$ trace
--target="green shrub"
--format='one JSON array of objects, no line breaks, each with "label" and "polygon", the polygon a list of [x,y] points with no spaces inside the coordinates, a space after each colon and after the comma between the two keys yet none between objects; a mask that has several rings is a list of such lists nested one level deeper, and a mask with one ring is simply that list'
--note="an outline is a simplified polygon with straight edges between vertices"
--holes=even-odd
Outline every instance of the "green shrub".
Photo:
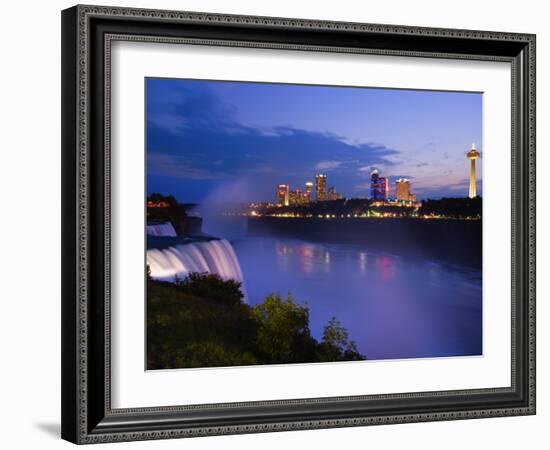
[{"label": "green shrub", "polygon": [[365,359],[357,350],[355,343],[349,341],[347,331],[334,317],[325,328],[322,343],[317,342],[310,334],[308,308],[295,302],[290,293],[285,300],[277,294],[269,294],[263,302],[253,307],[244,304],[240,283],[232,280],[225,281],[217,275],[192,273],[187,277],[174,283],[163,282],[147,279],[147,369],[162,369],[200,367],[215,367],[260,364],[302,363],[326,361],[341,361]]},{"label": "green shrub", "polygon": [[315,352],[315,341],[311,336],[309,328],[309,310],[305,307],[295,303],[289,293],[286,300],[282,300],[279,294],[269,294],[263,303],[252,307],[252,315],[258,324],[257,344],[259,350],[267,362],[276,363],[313,361],[317,360]]},{"label": "green shrub", "polygon": [[243,295],[241,289],[241,283],[234,280],[223,280],[218,274],[202,273],[192,272],[185,279],[176,281],[176,284],[181,291],[196,296],[232,305],[238,305],[242,303],[243,299]]}]

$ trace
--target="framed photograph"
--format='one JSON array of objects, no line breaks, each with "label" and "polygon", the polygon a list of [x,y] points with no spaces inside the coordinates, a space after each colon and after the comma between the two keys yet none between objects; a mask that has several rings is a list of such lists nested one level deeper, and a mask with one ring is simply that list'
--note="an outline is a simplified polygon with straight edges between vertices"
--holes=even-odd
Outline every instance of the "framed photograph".
[{"label": "framed photograph", "polygon": [[76,444],[535,414],[535,35],[89,6],[76,6],[62,12],[62,226],[62,437]]}]

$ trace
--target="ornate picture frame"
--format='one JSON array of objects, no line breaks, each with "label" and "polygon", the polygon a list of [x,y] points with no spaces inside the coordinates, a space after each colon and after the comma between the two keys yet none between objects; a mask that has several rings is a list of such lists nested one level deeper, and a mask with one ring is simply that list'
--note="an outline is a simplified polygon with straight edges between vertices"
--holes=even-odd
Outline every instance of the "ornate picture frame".
[{"label": "ornate picture frame", "polygon": [[[428,28],[387,25],[122,8],[79,5],[62,11],[62,437],[77,444],[338,427],[463,419],[535,414],[535,36],[530,34]],[[111,235],[110,231],[111,135],[110,118],[111,84],[111,46],[116,40],[174,44],[183,43],[197,45],[360,54],[507,62],[511,64],[512,208],[510,219],[512,227],[511,385],[492,388],[292,399],[246,402],[119,408],[113,408],[111,400]]]}]

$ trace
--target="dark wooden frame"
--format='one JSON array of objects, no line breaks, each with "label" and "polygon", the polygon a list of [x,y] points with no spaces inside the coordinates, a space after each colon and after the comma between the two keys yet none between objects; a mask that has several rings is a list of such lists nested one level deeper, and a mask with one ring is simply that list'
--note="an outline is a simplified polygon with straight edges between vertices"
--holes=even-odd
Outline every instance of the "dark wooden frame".
[{"label": "dark wooden frame", "polygon": [[[241,16],[89,6],[76,6],[62,12],[62,437],[76,443],[86,443],[303,429],[534,414],[535,410],[535,35],[523,34]],[[110,43],[114,40],[134,40],[302,50],[482,60],[509,61],[512,66],[512,314],[512,385],[504,388],[312,399],[291,399],[283,401],[145,408],[126,410],[112,409],[110,399],[110,81]]]}]

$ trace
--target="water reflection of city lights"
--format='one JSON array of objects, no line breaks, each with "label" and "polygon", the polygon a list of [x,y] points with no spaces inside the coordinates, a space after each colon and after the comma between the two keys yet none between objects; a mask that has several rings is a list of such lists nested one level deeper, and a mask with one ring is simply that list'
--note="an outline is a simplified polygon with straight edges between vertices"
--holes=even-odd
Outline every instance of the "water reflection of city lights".
[{"label": "water reflection of city lights", "polygon": [[395,273],[395,262],[394,258],[384,255],[380,255],[376,261],[378,270],[381,274],[383,280],[388,280],[392,279]]},{"label": "water reflection of city lights", "polygon": [[288,245],[280,243],[277,243],[276,248],[277,254],[280,255],[285,255],[293,253],[293,248],[288,246]]},{"label": "water reflection of city lights", "polygon": [[360,252],[359,255],[359,268],[361,272],[362,273],[366,271],[367,263],[367,254],[364,252]]},{"label": "water reflection of city lights", "polygon": [[314,266],[313,261],[314,251],[312,245],[303,244],[298,249],[298,253],[300,257],[299,261],[299,265],[301,272],[309,274],[312,273]]},{"label": "water reflection of city lights", "polygon": [[302,245],[301,247],[300,245],[299,251],[301,256],[307,258],[311,258],[313,255],[313,247],[309,245]]}]

